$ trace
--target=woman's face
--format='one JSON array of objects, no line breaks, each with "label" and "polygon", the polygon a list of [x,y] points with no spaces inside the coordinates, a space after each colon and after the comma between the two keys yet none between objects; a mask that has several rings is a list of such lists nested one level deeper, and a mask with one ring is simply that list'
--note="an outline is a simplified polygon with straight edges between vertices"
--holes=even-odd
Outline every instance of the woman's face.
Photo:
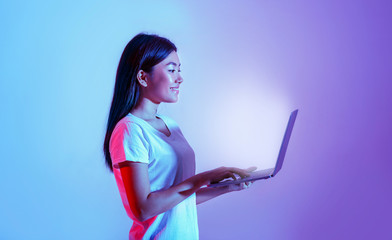
[{"label": "woman's face", "polygon": [[155,103],[168,102],[177,102],[179,93],[179,87],[183,80],[180,74],[180,64],[178,56],[175,50],[168,55],[168,57],[161,62],[154,66],[151,72],[146,74],[147,80],[147,87],[144,88],[144,96],[148,98]]}]

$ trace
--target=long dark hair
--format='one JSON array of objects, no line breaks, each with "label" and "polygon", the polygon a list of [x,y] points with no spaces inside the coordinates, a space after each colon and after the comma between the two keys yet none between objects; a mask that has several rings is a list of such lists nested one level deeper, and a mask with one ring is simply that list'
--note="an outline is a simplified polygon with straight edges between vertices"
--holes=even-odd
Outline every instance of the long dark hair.
[{"label": "long dark hair", "polygon": [[123,52],[118,66],[113,96],[108,119],[106,132],[103,149],[107,166],[113,171],[112,165],[112,161],[109,150],[109,144],[112,133],[117,123],[133,109],[138,101],[140,96],[140,86],[136,78],[138,71],[142,70],[148,73],[152,71],[154,66],[163,60],[172,52],[178,50],[172,42],[165,38],[154,35],[144,34],[142,33],[135,36],[126,46]]}]

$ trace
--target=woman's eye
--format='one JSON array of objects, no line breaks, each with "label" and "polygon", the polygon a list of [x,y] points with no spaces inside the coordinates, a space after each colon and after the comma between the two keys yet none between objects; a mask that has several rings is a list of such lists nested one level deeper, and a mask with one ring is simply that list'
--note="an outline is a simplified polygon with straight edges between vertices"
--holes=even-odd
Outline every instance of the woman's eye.
[{"label": "woman's eye", "polygon": [[174,70],[170,70],[168,71],[174,73],[176,71]]}]

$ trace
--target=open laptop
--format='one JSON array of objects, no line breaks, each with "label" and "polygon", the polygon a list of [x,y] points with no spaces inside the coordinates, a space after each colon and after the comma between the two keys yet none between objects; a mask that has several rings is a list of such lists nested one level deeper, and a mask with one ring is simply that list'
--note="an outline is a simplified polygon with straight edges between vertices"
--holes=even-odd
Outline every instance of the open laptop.
[{"label": "open laptop", "polygon": [[251,172],[249,177],[239,179],[235,180],[231,179],[208,185],[208,187],[216,187],[225,186],[231,184],[238,184],[244,182],[254,181],[263,179],[267,179],[272,177],[276,175],[282,167],[285,155],[288,145],[289,141],[294,125],[298,111],[298,109],[292,112],[289,119],[283,139],[280,149],[278,157],[274,168],[270,168],[268,169]]}]

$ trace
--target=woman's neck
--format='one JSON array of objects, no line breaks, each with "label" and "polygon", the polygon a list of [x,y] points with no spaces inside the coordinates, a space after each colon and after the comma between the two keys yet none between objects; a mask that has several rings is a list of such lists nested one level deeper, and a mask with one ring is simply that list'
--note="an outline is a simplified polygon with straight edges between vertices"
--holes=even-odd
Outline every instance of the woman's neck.
[{"label": "woman's neck", "polygon": [[142,119],[147,121],[151,120],[155,120],[156,118],[157,111],[159,104],[155,103],[150,100],[146,98],[141,98],[140,100],[133,110],[131,110],[131,114],[132,114]]}]

